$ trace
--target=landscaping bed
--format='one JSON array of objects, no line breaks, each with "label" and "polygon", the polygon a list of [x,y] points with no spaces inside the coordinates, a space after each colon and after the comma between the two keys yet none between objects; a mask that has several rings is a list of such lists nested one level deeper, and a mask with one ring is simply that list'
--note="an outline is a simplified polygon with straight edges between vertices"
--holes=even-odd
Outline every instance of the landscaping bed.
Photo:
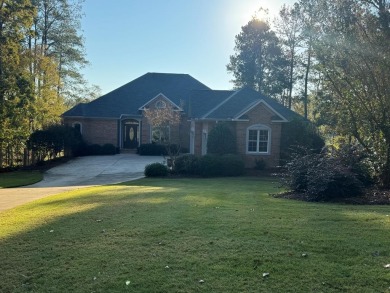
[{"label": "landscaping bed", "polygon": [[[364,194],[359,196],[342,198],[337,199],[328,201],[329,202],[349,204],[372,205],[390,205],[390,190],[384,189],[375,188],[371,188],[366,190]],[[287,192],[272,195],[277,198],[281,198],[298,200],[311,202],[313,201],[310,197],[303,193],[293,192]]]}]

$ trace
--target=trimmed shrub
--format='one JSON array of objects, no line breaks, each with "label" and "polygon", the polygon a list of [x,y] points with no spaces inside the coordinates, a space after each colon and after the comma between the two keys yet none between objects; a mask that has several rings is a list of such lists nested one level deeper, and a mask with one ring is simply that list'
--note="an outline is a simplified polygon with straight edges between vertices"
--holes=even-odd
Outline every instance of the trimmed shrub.
[{"label": "trimmed shrub", "polygon": [[222,159],[220,156],[212,155],[206,155],[201,157],[200,156],[199,165],[199,175],[203,176],[204,177],[213,177],[222,176],[223,171],[222,168]]},{"label": "trimmed shrub", "polygon": [[229,154],[237,154],[237,148],[236,137],[230,126],[226,123],[218,123],[211,130],[208,136],[207,149],[209,154],[216,154],[220,155]]},{"label": "trimmed shrub", "polygon": [[190,154],[185,154],[187,155],[182,155],[176,158],[175,162],[174,169],[173,171],[178,174],[189,175],[198,175],[200,166],[199,165],[199,159],[197,156]]},{"label": "trimmed shrub", "polygon": [[91,144],[93,145],[88,145],[87,148],[87,155],[101,155],[103,154],[102,147],[101,145],[97,144]]},{"label": "trimmed shrub", "polygon": [[229,155],[224,155],[221,157],[222,161],[222,176],[239,176],[244,174],[245,172],[245,164],[241,157],[237,155],[227,154]]},{"label": "trimmed shrub", "polygon": [[73,151],[75,156],[89,156],[110,155],[114,155],[118,153],[118,149],[112,144],[106,144],[102,146],[98,144],[96,144],[88,145],[84,143],[80,143]]},{"label": "trimmed shrub", "polygon": [[255,165],[254,169],[259,170],[265,170],[267,166],[267,164],[265,160],[263,159],[256,159],[255,164]]},{"label": "trimmed shrub", "polygon": [[103,155],[114,155],[118,153],[118,151],[116,147],[112,144],[104,144],[102,147],[101,151]]},{"label": "trimmed shrub", "polygon": [[158,144],[150,143],[152,144],[143,144],[138,147],[137,152],[139,155],[144,156],[157,156],[166,155],[166,150],[165,146]]},{"label": "trimmed shrub", "polygon": [[221,156],[215,155],[206,155],[201,157],[199,161],[199,167],[200,175],[204,177],[232,176],[239,176],[243,174],[245,170],[244,167],[244,163],[240,156],[232,155],[225,155]]},{"label": "trimmed shrub", "polygon": [[144,174],[147,177],[163,177],[167,176],[169,172],[168,167],[161,163],[154,163],[150,164],[145,167]]}]

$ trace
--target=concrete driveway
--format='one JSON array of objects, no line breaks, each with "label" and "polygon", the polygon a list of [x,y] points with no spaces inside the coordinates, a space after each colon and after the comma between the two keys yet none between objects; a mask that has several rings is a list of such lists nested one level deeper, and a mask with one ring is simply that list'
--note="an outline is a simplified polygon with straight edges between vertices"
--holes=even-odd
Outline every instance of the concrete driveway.
[{"label": "concrete driveway", "polygon": [[19,205],[47,196],[88,186],[111,184],[138,179],[144,177],[143,173],[146,165],[151,163],[164,161],[163,157],[147,156],[141,156],[134,154],[119,154],[111,156],[99,156],[81,157],[73,159],[62,165],[53,168],[45,172],[43,180],[33,185],[17,188],[0,189],[0,211],[12,208]]}]

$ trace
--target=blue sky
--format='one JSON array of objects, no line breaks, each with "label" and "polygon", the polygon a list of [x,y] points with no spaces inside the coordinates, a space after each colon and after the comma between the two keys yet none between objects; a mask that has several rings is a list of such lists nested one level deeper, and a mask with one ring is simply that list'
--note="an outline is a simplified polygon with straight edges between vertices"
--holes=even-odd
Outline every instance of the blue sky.
[{"label": "blue sky", "polygon": [[84,17],[82,21],[82,27],[87,57],[91,64],[84,71],[85,78],[92,84],[98,85],[102,90],[103,95],[148,72],[187,73],[213,89],[232,89],[230,81],[233,77],[227,73],[226,66],[229,62],[229,56],[233,54],[235,36],[240,32],[242,26],[246,24],[261,6],[270,9],[270,17],[277,13],[282,4],[292,4],[293,0],[144,0],[86,0],[83,7]]}]

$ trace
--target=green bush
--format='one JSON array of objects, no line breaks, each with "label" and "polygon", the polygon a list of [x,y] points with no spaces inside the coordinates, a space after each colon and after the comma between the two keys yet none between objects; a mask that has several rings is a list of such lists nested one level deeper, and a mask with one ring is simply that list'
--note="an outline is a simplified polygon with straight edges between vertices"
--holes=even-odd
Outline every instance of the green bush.
[{"label": "green bush", "polygon": [[[361,195],[364,189],[364,184],[360,179],[364,174],[359,174],[354,166],[356,163],[356,157],[347,159],[344,152],[327,152],[315,153],[308,151],[304,154],[300,150],[285,167],[285,172],[282,176],[282,183],[294,191],[304,193],[308,199],[315,201],[322,200],[331,200],[348,197],[352,197]],[[354,164],[349,164],[352,160]],[[355,156],[353,153],[349,156]]]},{"label": "green bush", "polygon": [[244,163],[240,156],[234,155],[225,155],[221,156],[215,155],[206,155],[201,157],[199,161],[199,167],[200,175],[204,177],[232,176],[239,176],[245,173],[245,168]]},{"label": "green bush", "polygon": [[27,148],[35,152],[38,161],[43,161],[46,157],[55,158],[63,151],[67,149],[74,150],[78,147],[77,146],[83,143],[83,141],[80,133],[72,127],[60,125],[52,125],[47,128],[43,130],[37,130],[31,134],[27,143]]},{"label": "green bush", "polygon": [[80,143],[77,147],[74,152],[75,156],[89,156],[110,155],[114,155],[118,153],[118,149],[112,144],[106,144],[102,146],[98,144],[94,144],[88,145],[84,143]]},{"label": "green bush", "polygon": [[255,164],[255,169],[258,170],[265,170],[267,168],[267,164],[265,160],[263,159],[256,159]]},{"label": "green bush", "polygon": [[168,167],[161,163],[154,163],[150,164],[145,167],[144,174],[147,177],[162,177],[167,176],[169,172]]},{"label": "green bush", "polygon": [[102,147],[101,151],[103,155],[114,155],[118,153],[118,149],[112,144],[104,144]]},{"label": "green bush", "polygon": [[176,158],[173,171],[178,174],[187,175],[199,175],[199,159],[197,156],[190,154],[185,154],[187,155],[182,155]]},{"label": "green bush", "polygon": [[245,172],[245,164],[241,157],[237,155],[235,155],[229,154],[231,155],[226,155],[222,156],[222,160],[223,160],[222,164],[223,172],[223,176],[239,176],[244,174]]},{"label": "green bush", "polygon": [[292,159],[292,154],[296,153],[299,148],[303,147],[315,153],[320,153],[322,149],[325,145],[325,141],[319,134],[317,129],[311,122],[297,119],[283,124],[281,134],[280,160],[281,166]]},{"label": "green bush", "polygon": [[[148,156],[164,156],[168,155],[167,148],[168,146],[163,145],[154,143],[149,143],[151,144],[143,144],[138,147],[137,152],[139,155]],[[175,144],[170,144],[172,145],[169,145],[171,151],[169,152],[175,154],[181,152],[179,153],[184,153],[188,152],[188,149]]]},{"label": "green bush", "polygon": [[230,126],[226,123],[218,123],[211,130],[208,136],[207,149],[209,154],[216,154],[220,155],[229,154],[237,154],[237,148],[236,137]]},{"label": "green bush", "polygon": [[138,147],[137,152],[139,155],[144,156],[157,156],[166,155],[166,150],[165,146],[158,144],[151,143],[149,144],[143,144]]}]

